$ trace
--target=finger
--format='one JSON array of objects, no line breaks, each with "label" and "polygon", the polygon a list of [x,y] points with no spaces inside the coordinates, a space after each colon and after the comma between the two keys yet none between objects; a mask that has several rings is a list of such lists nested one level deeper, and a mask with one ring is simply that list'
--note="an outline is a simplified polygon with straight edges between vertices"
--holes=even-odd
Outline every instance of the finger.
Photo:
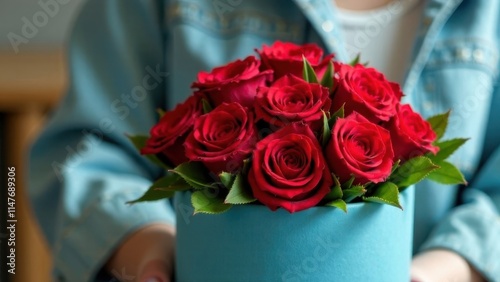
[{"label": "finger", "polygon": [[171,271],[165,260],[157,259],[148,262],[144,265],[140,273],[138,281],[141,282],[171,282]]}]

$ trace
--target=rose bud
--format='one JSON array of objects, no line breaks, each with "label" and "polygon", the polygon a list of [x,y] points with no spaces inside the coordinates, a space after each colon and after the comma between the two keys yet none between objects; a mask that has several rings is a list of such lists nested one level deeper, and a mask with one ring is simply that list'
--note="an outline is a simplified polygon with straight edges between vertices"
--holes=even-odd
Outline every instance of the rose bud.
[{"label": "rose bud", "polygon": [[291,213],[303,210],[317,205],[330,190],[333,183],[333,179],[328,169],[319,143],[308,125],[300,123],[293,123],[268,136],[257,143],[248,177],[248,181],[256,199],[272,210],[282,207]]},{"label": "rose bud", "polygon": [[183,144],[186,138],[192,129],[196,119],[203,114],[201,99],[203,97],[199,95],[193,95],[187,99],[184,103],[178,105],[172,110],[165,113],[157,124],[152,127],[150,131],[150,136],[146,143],[145,147],[141,149],[141,154],[150,154],[161,155],[160,158],[166,157],[170,163],[176,166],[188,160],[186,156]]},{"label": "rose bud", "polygon": [[303,68],[303,56],[307,59],[317,74],[318,78],[320,79],[326,70],[329,62],[333,59],[333,55],[329,55],[322,59],[323,55],[323,50],[315,44],[310,44],[298,45],[287,42],[277,41],[270,46],[263,45],[262,51],[257,50],[262,60],[264,69],[270,69],[274,70],[274,79],[276,80],[287,74],[291,74],[302,78]]},{"label": "rose bud", "polygon": [[272,70],[260,71],[260,61],[254,56],[250,56],[242,60],[237,60],[221,67],[216,67],[210,72],[199,72],[197,81],[192,84],[192,88],[197,88],[199,92],[204,93],[214,107],[224,103],[236,102],[246,107],[252,108],[255,98],[257,87],[265,85],[267,81],[272,81]]}]

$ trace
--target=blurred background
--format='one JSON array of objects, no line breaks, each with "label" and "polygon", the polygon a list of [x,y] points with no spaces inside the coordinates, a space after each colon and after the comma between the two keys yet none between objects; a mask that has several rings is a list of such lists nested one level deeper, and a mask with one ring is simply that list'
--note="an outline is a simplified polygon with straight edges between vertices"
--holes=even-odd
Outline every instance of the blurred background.
[{"label": "blurred background", "polygon": [[[50,252],[32,215],[32,211],[26,197],[26,160],[29,147],[45,123],[47,114],[55,107],[65,91],[67,80],[65,56],[65,47],[72,24],[84,0],[0,0],[0,138],[1,196],[1,223],[0,238],[2,247],[0,261],[0,281],[12,281],[19,282],[34,281],[43,282],[52,281],[50,274]],[[6,179],[8,166],[16,166],[16,215],[17,219],[16,232],[16,275],[7,275],[5,261],[7,254],[5,241],[6,235]]]}]

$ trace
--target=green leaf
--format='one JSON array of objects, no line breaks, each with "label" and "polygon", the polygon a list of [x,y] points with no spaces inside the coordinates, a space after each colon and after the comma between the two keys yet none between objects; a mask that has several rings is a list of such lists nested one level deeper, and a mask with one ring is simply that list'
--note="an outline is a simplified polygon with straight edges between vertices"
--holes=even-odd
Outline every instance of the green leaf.
[{"label": "green leaf", "polygon": [[174,195],[175,191],[164,191],[158,190],[158,188],[151,186],[140,198],[127,202],[127,204],[133,204],[141,202],[152,201],[160,200],[161,199],[170,198]]},{"label": "green leaf", "polygon": [[345,103],[341,106],[340,110],[339,108],[336,112],[332,113],[334,114],[330,117],[329,122],[329,127],[332,129],[337,119],[342,118],[344,118],[345,112],[344,108],[345,104]]},{"label": "green leaf", "polygon": [[345,102],[337,111],[333,113],[332,118],[344,118],[345,116]]},{"label": "green leaf", "polygon": [[434,144],[440,148],[437,154],[435,155],[431,153],[426,154],[432,161],[437,163],[448,158],[450,156],[467,141],[470,139],[466,138],[455,138],[457,139],[453,139],[440,142],[437,142]]},{"label": "green leaf", "polygon": [[367,190],[366,191],[365,187],[358,185],[354,186],[351,187],[351,188],[343,190],[343,200],[347,202],[351,202],[352,200],[365,194]]},{"label": "green leaf", "polygon": [[331,201],[339,199],[342,199],[343,195],[342,189],[339,181],[337,177],[333,176],[334,182],[335,180],[335,185],[331,190],[324,198],[327,201]]},{"label": "green leaf", "polygon": [[[128,139],[132,142],[136,149],[140,151],[140,150],[146,146],[146,143],[149,137],[145,136],[138,135],[134,136],[130,135],[126,135]],[[170,169],[170,166],[169,166],[163,162],[155,155],[144,155],[145,157],[153,163],[161,167],[166,169]]]},{"label": "green leaf", "polygon": [[348,181],[341,185],[343,190],[350,189],[355,179],[355,177],[353,174],[350,179]]},{"label": "green leaf", "polygon": [[334,85],[334,66],[332,61],[330,61],[328,65],[327,69],[323,76],[321,80],[321,85],[328,88],[330,91],[330,93],[333,89]]},{"label": "green leaf", "polygon": [[360,63],[360,56],[361,56],[359,52],[356,57],[349,63],[349,65],[354,66]]},{"label": "green leaf", "polygon": [[385,182],[378,186],[375,190],[372,195],[363,198],[364,201],[380,203],[387,204],[403,209],[399,202],[399,189],[397,185],[391,182]]},{"label": "green leaf", "polygon": [[212,111],[213,109],[209,102],[207,101],[209,100],[203,99],[202,100],[203,113],[206,114]]},{"label": "green leaf", "polygon": [[429,175],[429,179],[439,183],[446,184],[467,184],[465,178],[458,168],[452,164],[446,161],[439,162],[440,168],[434,171]]},{"label": "green leaf", "polygon": [[220,177],[221,182],[226,188],[230,189],[232,186],[235,179],[235,175],[232,174],[227,172],[223,172],[219,174],[219,179]]},{"label": "green leaf", "polygon": [[250,203],[256,201],[251,192],[251,191],[244,182],[244,178],[242,174],[238,174],[230,190],[228,195],[226,197],[224,203],[229,204],[245,204]]},{"label": "green leaf", "polygon": [[216,181],[216,177],[214,174],[214,178],[211,178],[209,173],[202,163],[196,162],[186,162],[169,171],[177,174],[181,177],[191,186],[196,189],[213,188],[217,186]]},{"label": "green leaf", "polygon": [[215,214],[221,213],[226,211],[232,206],[228,204],[225,204],[223,200],[216,195],[212,195],[206,190],[202,190],[193,192],[191,198],[191,202],[194,208],[194,214],[200,213]]},{"label": "green leaf", "polygon": [[448,124],[449,114],[450,116],[450,111],[446,111],[448,112],[431,117],[427,120],[430,124],[433,130],[436,134],[437,136],[437,140],[441,139],[445,132]]},{"label": "green leaf", "polygon": [[331,137],[331,132],[329,124],[328,119],[325,112],[323,110],[323,130],[321,138],[321,142],[323,147],[325,147],[328,143]]},{"label": "green leaf", "polygon": [[165,176],[166,177],[161,178],[155,182],[153,184],[151,187],[156,189],[157,190],[169,192],[182,191],[190,190],[191,186],[185,182],[185,180],[179,176],[180,175],[170,173]]},{"label": "green leaf", "polygon": [[126,136],[133,144],[135,148],[139,151],[146,146],[146,143],[149,137],[148,136],[136,135],[126,135]]},{"label": "green leaf", "polygon": [[242,173],[246,175],[249,171],[251,166],[251,163],[249,158],[243,160],[243,166],[241,172]]},{"label": "green leaf", "polygon": [[302,56],[303,58],[303,79],[308,82],[311,83],[318,83],[318,80],[316,74],[314,70],[310,64],[305,57],[306,56]]},{"label": "green leaf", "polygon": [[401,160],[397,160],[393,165],[392,169],[391,170],[391,174],[392,176],[392,172],[393,174],[397,168],[398,168],[400,163],[401,163]]},{"label": "green leaf", "polygon": [[417,183],[419,182],[429,175],[433,171],[440,167],[435,164],[428,158],[423,156],[419,156],[408,160],[404,163],[391,174],[390,179],[393,182],[399,187],[403,188]]},{"label": "green leaf", "polygon": [[341,199],[337,199],[337,200],[332,201],[326,204],[326,206],[330,206],[338,208],[342,210],[346,213],[347,213],[347,205],[345,201]]}]

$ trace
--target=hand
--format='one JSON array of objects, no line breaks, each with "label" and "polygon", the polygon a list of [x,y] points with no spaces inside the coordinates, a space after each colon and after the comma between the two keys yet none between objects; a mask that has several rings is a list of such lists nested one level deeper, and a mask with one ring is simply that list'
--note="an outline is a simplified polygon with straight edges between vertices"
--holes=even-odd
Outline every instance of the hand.
[{"label": "hand", "polygon": [[[133,281],[140,282],[171,282],[173,273],[175,246],[175,230],[173,226],[165,224],[151,224],[140,229],[125,239],[115,252],[106,265],[106,269],[110,273],[123,273],[127,275],[128,280],[124,277],[116,277],[122,282],[129,282]],[[130,277],[134,277],[132,281]]]},{"label": "hand", "polygon": [[411,267],[411,281],[420,282],[480,282],[485,281],[477,271],[468,264],[466,260],[459,255],[451,251],[443,249],[436,249],[434,250],[426,251],[414,257]]}]

